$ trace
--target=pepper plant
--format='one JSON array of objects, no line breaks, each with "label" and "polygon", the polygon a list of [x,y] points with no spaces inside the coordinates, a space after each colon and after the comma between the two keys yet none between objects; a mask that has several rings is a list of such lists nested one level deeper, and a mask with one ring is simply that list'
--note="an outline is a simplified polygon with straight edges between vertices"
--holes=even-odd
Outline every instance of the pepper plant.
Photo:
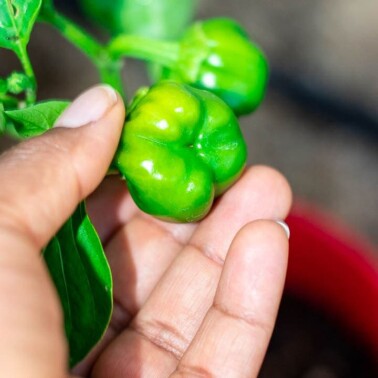
[{"label": "pepper plant", "polygon": [[[125,99],[125,85],[121,78],[121,71],[126,58],[137,58],[146,62],[152,82],[151,88],[141,88],[127,106],[127,116],[119,145],[110,170],[117,170],[125,180],[131,195],[140,209],[152,215],[169,221],[190,222],[202,219],[209,211],[215,197],[221,195],[241,174],[246,162],[246,146],[236,117],[253,112],[263,99],[267,78],[268,67],[263,53],[250,39],[246,31],[234,20],[222,18],[199,21],[187,26],[196,8],[194,0],[156,0],[149,2],[134,0],[80,0],[84,14],[110,34],[107,43],[101,43],[85,30],[56,9],[52,0],[0,0],[0,47],[14,52],[21,63],[22,71],[11,72],[8,76],[0,79],[0,132],[21,139],[34,137],[48,131],[70,102],[63,100],[37,101],[37,83],[27,48],[33,28],[37,22],[47,23],[86,55],[98,71],[100,81],[113,86]],[[112,312],[112,277],[100,240],[88,216],[84,201],[42,252],[61,300],[70,352],[70,366],[76,365],[101,338],[108,326]]]}]

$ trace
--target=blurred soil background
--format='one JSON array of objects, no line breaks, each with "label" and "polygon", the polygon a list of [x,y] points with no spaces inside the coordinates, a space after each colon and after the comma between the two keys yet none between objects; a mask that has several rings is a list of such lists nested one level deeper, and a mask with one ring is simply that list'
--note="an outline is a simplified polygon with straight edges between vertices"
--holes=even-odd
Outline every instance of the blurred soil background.
[{"label": "blurred soil background", "polygon": [[[242,124],[249,146],[251,164],[268,164],[280,170],[291,183],[295,196],[312,202],[331,212],[373,244],[378,245],[378,57],[378,0],[317,0],[313,1],[287,0],[283,1],[271,0],[202,0],[197,17],[229,16],[237,19],[245,26],[251,36],[265,51],[271,64],[272,76],[265,102],[255,114],[242,119]],[[354,370],[348,364],[356,355],[355,350],[345,351],[345,340],[332,333],[313,310],[304,308],[293,299],[284,299],[279,322],[284,324],[275,338],[273,352],[266,358],[271,363],[263,369],[261,377],[279,378],[288,377],[325,378],[368,377],[370,373],[361,370],[366,360],[357,356],[358,369]],[[30,54],[38,78],[40,98],[72,98],[98,80],[95,71],[84,57],[47,26],[41,25],[33,31],[30,47]],[[129,95],[142,84],[148,83],[142,64],[133,61],[128,61],[124,73]],[[0,50],[0,76],[8,73],[18,64],[12,55]],[[310,368],[305,359],[315,351],[323,350],[326,356]],[[322,325],[312,333],[308,331],[308,326],[319,321]],[[12,143],[4,137],[0,142],[0,151]],[[291,338],[291,343],[281,343],[280,336]],[[335,361],[330,368],[324,361]],[[335,348],[330,347],[334,339]]]}]

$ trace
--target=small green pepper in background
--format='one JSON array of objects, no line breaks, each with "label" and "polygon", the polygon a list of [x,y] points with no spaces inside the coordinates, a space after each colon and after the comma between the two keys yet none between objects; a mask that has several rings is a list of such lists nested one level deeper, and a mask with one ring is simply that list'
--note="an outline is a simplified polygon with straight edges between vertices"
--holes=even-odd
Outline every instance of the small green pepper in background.
[{"label": "small green pepper in background", "polygon": [[148,91],[140,92],[130,110],[113,164],[127,181],[130,193],[139,208],[150,214],[164,219],[182,222],[196,221],[204,217],[210,209],[215,197],[222,193],[240,176],[246,163],[247,149],[237,120],[232,110],[214,94],[175,82],[164,81],[151,87]]},{"label": "small green pepper in background", "polygon": [[223,18],[218,18],[195,23],[187,31],[181,39],[179,57],[175,65],[164,71],[164,77],[191,84],[197,87],[211,91],[223,99],[234,111],[238,115],[247,114],[256,109],[263,99],[266,87],[268,75],[268,65],[263,53],[249,38],[245,30],[234,20]]}]

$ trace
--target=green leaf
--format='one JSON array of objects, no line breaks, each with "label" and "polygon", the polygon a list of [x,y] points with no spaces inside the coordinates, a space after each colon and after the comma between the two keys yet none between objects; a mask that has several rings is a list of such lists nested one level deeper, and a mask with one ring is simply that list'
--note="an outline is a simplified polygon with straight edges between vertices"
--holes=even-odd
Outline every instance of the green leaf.
[{"label": "green leaf", "polygon": [[52,127],[57,119],[70,102],[67,101],[46,101],[21,109],[4,111],[6,116],[13,121],[17,134],[22,138],[28,138],[42,134]]},{"label": "green leaf", "polygon": [[25,47],[29,41],[31,32],[42,2],[42,0],[0,0],[0,47],[10,49],[16,52],[20,51],[20,46]]},{"label": "green leaf", "polygon": [[101,242],[86,212],[85,206],[82,202],[73,215],[65,224],[45,249],[43,255],[59,295],[64,313],[65,329],[70,351],[70,366],[73,366],[85,357],[89,351],[93,348],[102,337],[108,326],[112,312],[112,281],[111,272],[102,247]]},{"label": "green leaf", "polygon": [[80,0],[84,12],[98,24],[104,27],[114,35],[121,33],[137,34],[148,37],[161,38],[175,38],[181,34],[193,15],[197,0],[155,0],[151,1],[129,0],[113,0],[111,7],[108,0]]}]

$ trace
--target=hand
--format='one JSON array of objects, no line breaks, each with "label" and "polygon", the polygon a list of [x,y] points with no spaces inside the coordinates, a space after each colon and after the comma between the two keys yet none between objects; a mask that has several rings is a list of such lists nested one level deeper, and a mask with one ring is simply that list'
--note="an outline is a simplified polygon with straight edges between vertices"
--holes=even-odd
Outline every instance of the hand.
[{"label": "hand", "polygon": [[[88,200],[89,212],[103,241],[113,273],[115,309],[111,325],[105,337],[86,360],[75,369],[75,373],[101,377],[173,377],[208,376],[231,377],[257,376],[270,338],[282,292],[287,262],[287,237],[282,227],[272,220],[285,219],[291,203],[291,192],[285,179],[271,168],[253,167],[220,199],[208,217],[198,224],[176,224],[159,221],[141,213],[128,196],[125,184],[116,177],[107,178]],[[43,136],[23,143],[0,157],[0,351],[2,375],[9,377],[66,377],[67,349],[64,336],[62,315],[56,294],[39,252],[73,211],[79,202],[93,192],[102,180],[116,148],[124,118],[123,102],[109,89],[98,87],[82,94],[57,122],[58,127]]]}]

